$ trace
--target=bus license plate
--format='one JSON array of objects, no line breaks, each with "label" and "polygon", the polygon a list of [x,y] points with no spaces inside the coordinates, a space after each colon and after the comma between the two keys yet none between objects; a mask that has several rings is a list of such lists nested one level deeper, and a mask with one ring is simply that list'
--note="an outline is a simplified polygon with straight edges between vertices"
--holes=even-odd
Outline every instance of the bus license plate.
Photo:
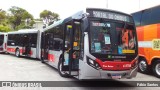
[{"label": "bus license plate", "polygon": [[121,74],[111,74],[112,79],[120,79],[121,78]]}]

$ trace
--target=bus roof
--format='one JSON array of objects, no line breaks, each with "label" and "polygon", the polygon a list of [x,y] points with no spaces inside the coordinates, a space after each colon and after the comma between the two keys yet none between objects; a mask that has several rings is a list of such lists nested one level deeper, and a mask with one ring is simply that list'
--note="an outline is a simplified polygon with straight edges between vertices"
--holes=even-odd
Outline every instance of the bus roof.
[{"label": "bus roof", "polygon": [[160,7],[160,5],[156,5],[158,6],[154,6],[149,8],[144,9],[131,13],[131,15],[136,13],[140,12],[151,9]]},{"label": "bus roof", "polygon": [[4,32],[0,32],[0,35],[5,35],[8,34]]},{"label": "bus roof", "polygon": [[81,19],[83,14],[85,13],[82,11],[80,11],[71,16],[67,18],[60,20],[49,26],[43,29],[43,31],[45,31],[56,26],[60,25],[73,19]]},{"label": "bus roof", "polygon": [[43,32],[56,26],[60,25],[69,21],[73,19],[80,19],[84,18],[85,14],[88,13],[87,10],[95,10],[104,11],[113,12],[124,15],[131,17],[131,16],[132,15],[121,12],[113,10],[106,9],[94,8],[86,8],[85,12],[84,10],[82,10],[80,11],[67,18],[60,20],[51,25],[46,27],[47,28],[42,29],[42,33]]},{"label": "bus roof", "polygon": [[30,33],[37,33],[39,31],[35,29],[21,29],[17,31],[8,32],[8,34],[17,34]]}]

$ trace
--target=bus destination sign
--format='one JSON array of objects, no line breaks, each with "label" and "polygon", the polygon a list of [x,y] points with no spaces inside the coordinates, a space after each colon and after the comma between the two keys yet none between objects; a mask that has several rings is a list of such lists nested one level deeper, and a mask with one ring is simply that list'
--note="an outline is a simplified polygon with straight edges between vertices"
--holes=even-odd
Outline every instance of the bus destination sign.
[{"label": "bus destination sign", "polygon": [[124,15],[117,13],[112,12],[98,11],[94,10],[92,11],[93,10],[89,11],[89,12],[92,17],[103,18],[115,20],[121,21],[130,22],[129,16]]}]

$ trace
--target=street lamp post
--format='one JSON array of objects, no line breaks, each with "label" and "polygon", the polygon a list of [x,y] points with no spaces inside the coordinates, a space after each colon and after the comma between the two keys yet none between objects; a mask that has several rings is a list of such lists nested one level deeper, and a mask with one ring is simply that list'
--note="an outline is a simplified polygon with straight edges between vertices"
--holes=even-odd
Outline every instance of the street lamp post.
[{"label": "street lamp post", "polygon": [[108,10],[108,0],[106,0],[106,7]]},{"label": "street lamp post", "polygon": [[140,8],[140,0],[139,1],[139,10]]}]

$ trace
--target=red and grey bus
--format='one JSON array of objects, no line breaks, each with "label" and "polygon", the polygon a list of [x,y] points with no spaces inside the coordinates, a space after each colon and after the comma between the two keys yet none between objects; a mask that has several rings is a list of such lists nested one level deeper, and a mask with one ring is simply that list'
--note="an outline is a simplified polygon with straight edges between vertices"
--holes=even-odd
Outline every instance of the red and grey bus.
[{"label": "red and grey bus", "polygon": [[41,57],[39,57],[43,63],[46,63],[58,69],[59,74],[64,77],[69,76],[73,76],[79,79],[110,79],[125,78],[129,78],[136,77],[138,66],[137,68],[138,51],[137,38],[135,25],[132,16],[121,12],[103,9],[87,8],[85,11],[81,11],[65,19],[59,21],[43,29],[41,35],[40,34],[41,39],[40,44],[41,42]]},{"label": "red and grey bus", "polygon": [[37,58],[38,56],[39,51],[37,50],[39,50],[38,37],[37,39],[38,35],[38,30],[32,29],[22,29],[22,30],[10,32],[8,32],[7,47],[7,52],[11,54],[15,54],[17,57],[21,56],[25,56],[33,58]]},{"label": "red and grey bus", "polygon": [[7,39],[7,33],[0,33],[0,52],[6,52]]}]

